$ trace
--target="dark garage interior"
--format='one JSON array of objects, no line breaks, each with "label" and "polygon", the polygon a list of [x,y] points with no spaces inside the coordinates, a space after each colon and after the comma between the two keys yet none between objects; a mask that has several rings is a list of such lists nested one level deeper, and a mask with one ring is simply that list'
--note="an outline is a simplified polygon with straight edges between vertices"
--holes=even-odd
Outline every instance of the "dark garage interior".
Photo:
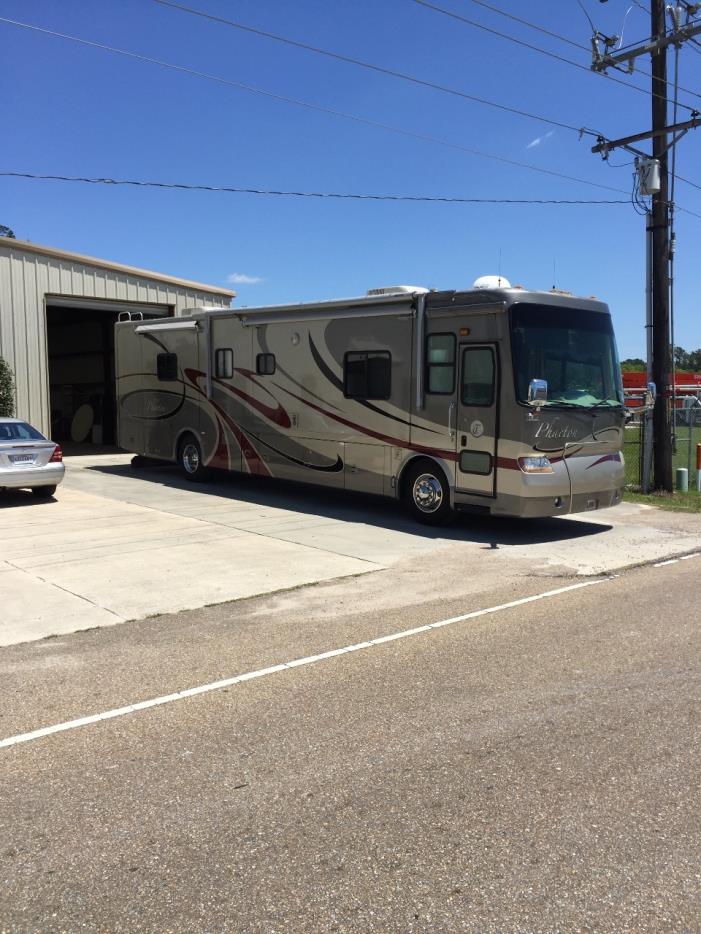
[{"label": "dark garage interior", "polygon": [[64,444],[114,445],[116,441],[114,355],[114,325],[118,313],[111,311],[97,311],[93,309],[48,306],[47,311],[47,327],[52,438]]},{"label": "dark garage interior", "polygon": [[[116,401],[114,343],[114,325],[120,313],[112,306],[108,308],[59,306],[47,304],[47,337],[52,438],[65,446],[114,446],[116,442]],[[159,317],[164,313],[146,313],[139,311],[144,318]]]}]

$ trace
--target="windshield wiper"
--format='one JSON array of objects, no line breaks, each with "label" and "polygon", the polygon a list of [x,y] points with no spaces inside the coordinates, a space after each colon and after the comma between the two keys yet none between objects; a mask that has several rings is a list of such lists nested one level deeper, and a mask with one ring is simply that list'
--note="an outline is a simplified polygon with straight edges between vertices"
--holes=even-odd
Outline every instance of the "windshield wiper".
[{"label": "windshield wiper", "polygon": [[624,408],[624,405],[619,400],[602,399],[592,405],[587,407],[592,410],[602,406],[605,406],[611,410]]}]

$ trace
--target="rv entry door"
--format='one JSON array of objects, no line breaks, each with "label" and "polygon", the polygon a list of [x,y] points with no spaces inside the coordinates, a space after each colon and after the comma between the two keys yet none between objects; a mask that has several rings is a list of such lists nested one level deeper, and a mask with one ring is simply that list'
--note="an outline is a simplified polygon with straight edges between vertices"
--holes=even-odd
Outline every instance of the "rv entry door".
[{"label": "rv entry door", "polygon": [[498,424],[499,370],[498,352],[495,343],[460,343],[459,348],[459,376],[457,398],[456,443],[457,460],[456,469],[456,489],[463,492],[491,496],[496,496],[496,463]]}]

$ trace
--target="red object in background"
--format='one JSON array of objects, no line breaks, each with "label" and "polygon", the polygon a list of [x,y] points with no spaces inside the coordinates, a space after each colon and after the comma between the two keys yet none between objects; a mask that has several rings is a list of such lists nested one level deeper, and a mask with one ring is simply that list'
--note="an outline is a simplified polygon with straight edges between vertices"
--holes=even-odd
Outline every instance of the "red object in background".
[{"label": "red object in background", "polygon": [[[624,389],[638,389],[645,390],[647,383],[647,374],[643,371],[635,371],[633,372],[622,372],[622,376]],[[675,376],[675,384],[677,387],[682,386],[697,386],[701,387],[701,374],[677,370]]]},{"label": "red object in background", "polygon": [[[626,395],[625,401],[626,407],[633,409],[643,405],[643,395],[647,386],[647,374],[643,371],[634,371],[630,372],[622,372],[623,389],[633,393],[635,395]],[[675,385],[677,392],[675,409],[684,408],[684,396],[693,395],[698,396],[701,389],[701,374],[677,370],[675,374]]]}]

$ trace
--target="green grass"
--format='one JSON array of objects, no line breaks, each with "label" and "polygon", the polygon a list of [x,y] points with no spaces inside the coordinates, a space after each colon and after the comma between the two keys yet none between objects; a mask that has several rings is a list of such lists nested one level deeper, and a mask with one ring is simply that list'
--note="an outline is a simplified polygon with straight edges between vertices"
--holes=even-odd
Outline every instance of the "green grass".
[{"label": "green grass", "polygon": [[628,501],[652,505],[666,510],[696,513],[701,513],[701,495],[695,492],[683,493],[676,492],[671,494],[667,493],[654,493],[644,494],[632,491],[626,491],[623,498]]}]

